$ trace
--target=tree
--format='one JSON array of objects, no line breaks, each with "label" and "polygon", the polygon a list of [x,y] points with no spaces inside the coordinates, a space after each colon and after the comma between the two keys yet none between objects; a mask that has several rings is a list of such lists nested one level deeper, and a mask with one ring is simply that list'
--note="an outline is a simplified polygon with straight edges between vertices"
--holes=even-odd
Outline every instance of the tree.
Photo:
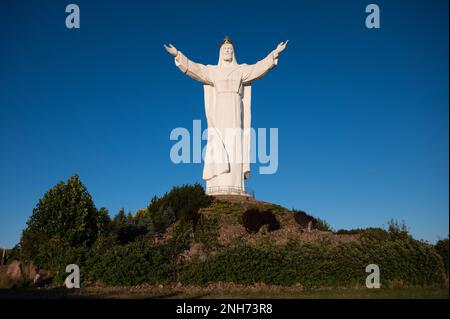
[{"label": "tree", "polygon": [[135,218],[131,213],[126,214],[124,209],[122,208],[119,212],[114,218],[112,225],[112,234],[116,241],[123,245],[134,241],[150,232],[153,234],[153,229],[151,225],[144,223],[144,217]]},{"label": "tree", "polygon": [[397,238],[404,239],[409,237],[409,232],[408,227],[407,227],[405,222],[403,220],[400,224],[397,220],[391,219],[388,222],[388,229],[389,235],[393,238]]},{"label": "tree", "polygon": [[208,207],[212,203],[212,198],[205,194],[203,187],[197,183],[193,185],[184,185],[173,188],[161,198],[153,197],[150,204],[147,208],[147,214],[149,214],[152,219],[156,232],[162,232],[173,223],[178,220],[191,221],[195,226],[198,220],[198,213],[200,208]]},{"label": "tree", "polygon": [[437,242],[435,246],[435,248],[438,253],[441,257],[443,261],[447,276],[448,276],[449,270],[449,238],[445,238],[447,239],[442,239]]},{"label": "tree", "polygon": [[109,219],[106,209],[103,209],[98,212],[90,195],[87,189],[80,180],[78,175],[73,175],[66,183],[60,182],[52,188],[40,199],[27,223],[27,228],[23,231],[21,241],[21,248],[25,256],[31,259],[39,253],[41,246],[45,245],[46,241],[57,238],[58,242],[71,247],[89,246],[93,244],[100,233],[104,231]]},{"label": "tree", "polygon": [[141,228],[144,228],[148,234],[153,235],[155,232],[155,226],[153,222],[153,220],[149,213],[147,209],[139,209],[135,214],[134,218],[135,220],[136,225]]},{"label": "tree", "polygon": [[120,210],[114,218],[112,222],[113,231],[116,232],[120,231],[119,230],[127,225],[127,217],[124,208],[121,208]]},{"label": "tree", "polygon": [[108,210],[106,208],[102,207],[98,212],[97,226],[98,228],[98,236],[105,235],[106,235],[111,231],[112,223]]}]

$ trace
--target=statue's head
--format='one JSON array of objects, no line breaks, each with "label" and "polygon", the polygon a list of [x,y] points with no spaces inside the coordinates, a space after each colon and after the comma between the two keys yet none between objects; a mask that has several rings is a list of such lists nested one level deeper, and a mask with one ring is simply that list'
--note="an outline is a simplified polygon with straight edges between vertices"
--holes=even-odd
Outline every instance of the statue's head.
[{"label": "statue's head", "polygon": [[220,50],[220,56],[219,63],[223,61],[227,62],[236,63],[234,52],[234,48],[233,43],[229,37],[225,37],[222,41],[221,43]]},{"label": "statue's head", "polygon": [[233,45],[228,43],[226,43],[221,46],[222,56],[224,61],[231,62],[233,59],[233,51],[234,53]]}]

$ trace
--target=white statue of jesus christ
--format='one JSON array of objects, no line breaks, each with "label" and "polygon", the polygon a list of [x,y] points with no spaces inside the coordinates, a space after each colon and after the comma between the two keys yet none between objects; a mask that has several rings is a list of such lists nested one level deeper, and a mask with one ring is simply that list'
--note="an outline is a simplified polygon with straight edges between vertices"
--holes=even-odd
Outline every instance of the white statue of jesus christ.
[{"label": "white statue of jesus christ", "polygon": [[203,65],[192,61],[170,44],[164,46],[168,53],[174,57],[176,66],[184,73],[203,84],[205,99],[205,107],[208,129],[208,140],[205,153],[203,178],[206,182],[206,193],[212,195],[226,194],[241,195],[248,195],[245,189],[244,179],[250,178],[250,168],[251,88],[251,82],[264,76],[267,72],[277,65],[279,54],[286,49],[288,41],[280,43],[267,57],[253,65],[238,64],[236,58],[232,41],[227,37],[221,42],[218,65]]}]

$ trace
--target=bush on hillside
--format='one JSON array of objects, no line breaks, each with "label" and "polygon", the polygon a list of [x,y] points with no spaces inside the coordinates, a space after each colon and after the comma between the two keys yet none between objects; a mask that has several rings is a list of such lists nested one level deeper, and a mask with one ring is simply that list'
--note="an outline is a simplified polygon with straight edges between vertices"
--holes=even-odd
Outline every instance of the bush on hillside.
[{"label": "bush on hillside", "polygon": [[357,228],[358,229],[340,229],[334,232],[335,234],[340,235],[351,235],[360,234],[365,230],[361,229]]},{"label": "bush on hillside", "polygon": [[447,238],[438,241],[435,246],[435,248],[437,252],[441,257],[443,261],[447,276],[448,276],[449,272],[449,239]]},{"label": "bush on hillside", "polygon": [[208,207],[212,203],[212,198],[205,194],[203,187],[197,183],[193,185],[184,185],[179,187],[175,187],[161,198],[154,197],[147,209],[149,215],[152,219],[156,232],[163,232],[168,226],[172,224],[177,220],[190,220],[195,228],[199,219],[199,215],[198,213],[200,208]]},{"label": "bush on hillside", "polygon": [[283,247],[267,245],[263,246],[254,246],[246,244],[241,244],[225,248],[214,255],[210,255],[207,260],[186,265],[180,272],[180,280],[187,284],[198,284],[202,285],[212,282],[231,282],[239,284],[251,284],[263,282],[267,284],[284,285],[292,285],[298,283],[307,288],[319,287],[364,286],[367,275],[365,269],[368,264],[374,263],[380,265],[382,284],[386,285],[393,281],[411,285],[430,285],[443,284],[444,268],[441,259],[431,246],[411,239],[387,241],[381,241],[367,238],[361,241],[355,241],[339,245],[331,245],[324,242],[311,243],[293,242]]},{"label": "bush on hillside", "polygon": [[99,281],[111,285],[134,285],[146,283],[153,284],[164,283],[173,280],[173,265],[170,259],[165,246],[157,246],[143,240],[140,240],[124,245],[112,247],[100,254],[92,254],[91,258],[87,261],[86,266],[79,271],[84,271],[84,279],[88,281]]},{"label": "bush on hillside", "polygon": [[242,219],[242,223],[248,233],[256,233],[260,230],[262,226],[267,225],[268,227],[267,231],[272,231],[276,230],[280,228],[280,224],[276,217],[271,210],[263,211],[256,209],[249,209],[243,214]]},{"label": "bush on hillside", "polygon": [[294,218],[297,223],[298,224],[299,224],[301,228],[308,228],[308,225],[311,224],[312,229],[315,229],[323,231],[332,231],[331,227],[330,226],[326,221],[319,218],[316,218],[310,215],[303,211],[293,209]]}]

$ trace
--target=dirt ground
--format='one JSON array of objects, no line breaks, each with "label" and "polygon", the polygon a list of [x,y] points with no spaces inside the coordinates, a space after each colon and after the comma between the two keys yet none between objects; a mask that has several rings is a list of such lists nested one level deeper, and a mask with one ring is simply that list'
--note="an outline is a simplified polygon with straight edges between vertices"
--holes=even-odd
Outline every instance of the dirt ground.
[{"label": "dirt ground", "polygon": [[216,284],[206,287],[184,286],[175,286],[169,287],[144,285],[129,287],[83,287],[79,289],[69,289],[58,287],[53,288],[7,289],[0,289],[0,299],[163,299],[167,298],[184,299],[257,299],[349,299],[375,299],[379,298],[394,299],[449,299],[449,293],[448,288],[429,287],[395,288],[370,289],[364,288],[334,288],[311,290],[306,290],[301,287],[283,287],[262,285],[244,286],[229,284]]}]

